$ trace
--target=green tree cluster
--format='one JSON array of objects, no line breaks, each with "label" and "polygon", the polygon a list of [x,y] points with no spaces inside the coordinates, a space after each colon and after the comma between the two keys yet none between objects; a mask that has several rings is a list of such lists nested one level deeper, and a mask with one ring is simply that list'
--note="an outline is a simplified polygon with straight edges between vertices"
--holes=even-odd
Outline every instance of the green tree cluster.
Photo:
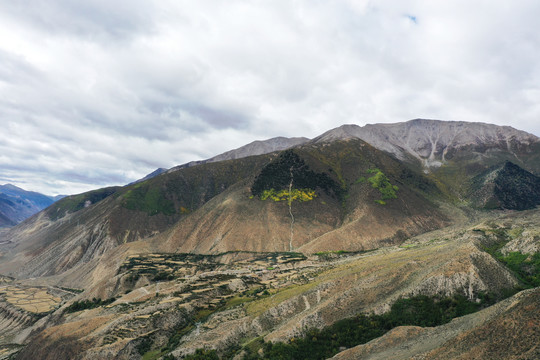
[{"label": "green tree cluster", "polygon": [[386,204],[385,200],[393,199],[397,198],[396,191],[399,189],[398,186],[391,184],[389,179],[381,170],[376,168],[368,170],[368,173],[373,174],[372,176],[367,179],[370,184],[381,193],[381,199],[375,201],[383,205]]},{"label": "green tree cluster", "polygon": [[172,201],[166,198],[165,194],[163,189],[144,183],[135,186],[124,194],[123,195],[123,206],[128,209],[133,210],[143,211],[151,215],[156,215],[161,213],[165,215],[172,215],[176,213],[176,210]]},{"label": "green tree cluster", "polygon": [[94,298],[92,300],[88,300],[76,301],[66,308],[67,313],[75,312],[87,309],[90,309],[111,304],[112,303],[117,299],[113,298],[110,298],[105,300]]},{"label": "green tree cluster", "polygon": [[536,287],[540,286],[540,253],[536,253],[532,255],[527,254],[523,254],[519,252],[509,252],[506,256],[499,252],[495,256],[498,260],[502,262],[515,273],[522,283],[523,283],[528,287]]}]

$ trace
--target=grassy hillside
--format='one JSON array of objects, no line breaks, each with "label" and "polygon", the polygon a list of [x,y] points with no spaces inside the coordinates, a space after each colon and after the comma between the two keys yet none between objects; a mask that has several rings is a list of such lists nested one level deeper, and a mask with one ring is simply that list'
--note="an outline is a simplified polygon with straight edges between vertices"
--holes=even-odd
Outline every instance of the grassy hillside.
[{"label": "grassy hillside", "polygon": [[108,187],[76,195],[68,196],[60,200],[47,209],[47,213],[52,220],[56,220],[64,216],[69,213],[74,213],[87,207],[93,205],[110,196],[117,193],[120,187]]}]

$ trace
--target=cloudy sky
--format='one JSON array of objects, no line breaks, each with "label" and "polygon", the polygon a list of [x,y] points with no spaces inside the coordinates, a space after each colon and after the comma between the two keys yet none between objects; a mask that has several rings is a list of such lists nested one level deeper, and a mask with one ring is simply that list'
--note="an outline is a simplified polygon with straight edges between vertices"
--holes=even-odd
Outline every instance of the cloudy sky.
[{"label": "cloudy sky", "polygon": [[229,0],[225,1],[133,0],[31,0],[0,2],[0,183],[12,183],[27,189],[52,194],[71,194],[113,184],[126,184],[160,167],[169,167],[198,159],[204,159],[255,140],[279,136],[314,136],[345,123],[399,122],[415,118],[474,121],[508,125],[540,135],[540,2],[536,0],[446,1],[407,1]]}]

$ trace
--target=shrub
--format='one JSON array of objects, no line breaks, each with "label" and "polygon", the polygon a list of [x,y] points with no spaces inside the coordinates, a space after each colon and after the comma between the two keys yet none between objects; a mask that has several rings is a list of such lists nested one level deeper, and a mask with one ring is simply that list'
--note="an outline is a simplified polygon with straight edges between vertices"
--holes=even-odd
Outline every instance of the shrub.
[{"label": "shrub", "polygon": [[197,349],[195,353],[191,355],[186,356],[183,360],[219,360],[216,350]]}]

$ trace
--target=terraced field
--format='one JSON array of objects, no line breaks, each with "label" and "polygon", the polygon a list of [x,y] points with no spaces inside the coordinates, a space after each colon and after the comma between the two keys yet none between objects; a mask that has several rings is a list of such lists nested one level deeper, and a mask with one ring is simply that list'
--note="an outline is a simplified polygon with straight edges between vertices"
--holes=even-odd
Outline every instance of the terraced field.
[{"label": "terraced field", "polygon": [[61,297],[50,294],[46,288],[30,287],[24,287],[9,285],[0,287],[0,292],[7,302],[21,309],[29,312],[38,314],[41,313],[46,313],[56,308],[61,302]]}]

